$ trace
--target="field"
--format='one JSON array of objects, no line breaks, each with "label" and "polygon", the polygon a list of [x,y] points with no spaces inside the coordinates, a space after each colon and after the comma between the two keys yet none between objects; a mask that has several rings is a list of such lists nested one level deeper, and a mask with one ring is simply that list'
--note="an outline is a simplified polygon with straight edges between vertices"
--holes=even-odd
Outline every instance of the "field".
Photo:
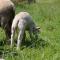
[{"label": "field", "polygon": [[[22,3],[18,5],[16,5],[16,13],[20,12],[21,11],[26,11],[30,13],[33,19],[33,20],[36,24],[38,26],[41,28],[41,32],[39,34],[39,39],[34,41],[34,40],[31,41],[29,36],[27,32],[27,34],[25,43],[23,44],[22,45],[20,50],[13,54],[12,52],[16,52],[16,46],[11,50],[10,48],[9,50],[9,45],[5,44],[4,45],[0,43],[1,47],[0,45],[0,52],[3,51],[7,52],[5,53],[7,54],[3,55],[3,59],[4,58],[7,60],[60,60],[60,1],[58,0],[57,1],[53,0],[47,0],[46,2],[43,0],[40,1],[42,2],[29,4],[25,3]],[[5,33],[3,29],[0,28],[0,41],[4,40],[5,42],[6,38]]]}]

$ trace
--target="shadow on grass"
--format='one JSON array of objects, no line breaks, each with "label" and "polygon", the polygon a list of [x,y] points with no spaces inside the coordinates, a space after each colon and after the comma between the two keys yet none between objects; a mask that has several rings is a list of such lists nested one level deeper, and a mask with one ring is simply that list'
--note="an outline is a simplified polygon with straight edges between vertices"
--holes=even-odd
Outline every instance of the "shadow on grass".
[{"label": "shadow on grass", "polygon": [[43,48],[48,46],[49,44],[49,43],[41,38],[37,40],[26,40],[26,41],[22,43],[22,45],[30,48]]},{"label": "shadow on grass", "polygon": [[[41,38],[37,40],[32,40],[26,39],[26,40],[22,42],[22,47],[21,45],[22,48],[20,49],[29,48],[44,48],[48,46],[49,44],[49,43]],[[4,44],[1,40],[0,43],[0,57],[2,57],[3,56],[3,52],[4,52],[4,57],[8,55],[10,56],[12,54],[14,56],[18,56],[17,51],[16,53],[15,48],[12,52],[12,49],[11,51],[8,45],[8,47],[4,45],[6,45],[6,40],[2,40],[4,41]],[[15,41],[15,45],[17,42],[18,41]],[[24,46],[26,47],[23,47]],[[8,48],[8,49],[7,50],[7,48]]]},{"label": "shadow on grass", "polygon": [[[31,40],[27,39],[24,41],[22,41],[21,45],[22,43],[22,47],[23,46],[31,48],[43,48],[48,46],[49,44],[49,42],[44,40],[41,38],[37,39],[39,40]],[[0,46],[9,45],[10,45],[10,39],[9,41],[5,40],[1,40],[0,42]],[[17,42],[15,39],[15,44],[16,46]],[[0,49],[1,51],[1,47]]]}]

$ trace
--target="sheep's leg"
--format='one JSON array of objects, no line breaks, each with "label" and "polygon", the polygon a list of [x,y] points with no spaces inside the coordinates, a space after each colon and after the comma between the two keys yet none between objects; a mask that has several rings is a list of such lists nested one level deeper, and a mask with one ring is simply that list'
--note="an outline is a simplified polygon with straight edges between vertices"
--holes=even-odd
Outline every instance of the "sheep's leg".
[{"label": "sheep's leg", "polygon": [[5,28],[5,32],[7,39],[10,39],[11,37],[11,29],[10,28],[12,27],[8,28],[10,26],[6,26]]},{"label": "sheep's leg", "polygon": [[38,34],[36,32],[35,34],[35,40],[39,39],[38,38]]},{"label": "sheep's leg", "polygon": [[22,40],[22,44],[24,44],[26,36],[26,33],[24,32]]},{"label": "sheep's leg", "polygon": [[11,29],[11,48],[13,45],[13,41],[15,29]]},{"label": "sheep's leg", "polygon": [[17,49],[18,51],[19,47],[21,44],[23,37],[25,30],[26,24],[24,20],[22,19],[21,18],[18,24],[19,32],[17,43]]},{"label": "sheep's leg", "polygon": [[30,28],[29,33],[31,40],[33,39],[33,34],[31,29]]},{"label": "sheep's leg", "polygon": [[17,49],[18,51],[20,44],[21,46],[22,38],[23,40],[24,29],[21,29],[19,32],[17,43]]}]

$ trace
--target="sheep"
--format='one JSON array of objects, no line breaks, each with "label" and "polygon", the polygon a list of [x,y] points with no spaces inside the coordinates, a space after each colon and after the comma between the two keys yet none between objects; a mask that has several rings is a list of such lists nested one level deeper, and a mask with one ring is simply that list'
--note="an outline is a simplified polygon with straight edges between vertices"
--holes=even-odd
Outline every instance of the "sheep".
[{"label": "sheep", "polygon": [[18,51],[20,44],[21,46],[22,39],[24,39],[25,35],[25,31],[27,30],[29,32],[31,40],[33,37],[33,33],[35,36],[37,40],[38,34],[37,36],[37,31],[38,33],[40,28],[37,28],[35,24],[32,19],[31,15],[27,12],[19,12],[15,17],[13,20],[11,28],[11,48],[13,45],[13,38],[15,31],[18,25],[19,35],[18,33],[17,45],[17,49]]},{"label": "sheep", "polygon": [[15,7],[11,0],[0,0],[0,27],[1,27],[5,30],[6,36],[9,40],[11,37],[11,29],[12,21],[15,15]]}]

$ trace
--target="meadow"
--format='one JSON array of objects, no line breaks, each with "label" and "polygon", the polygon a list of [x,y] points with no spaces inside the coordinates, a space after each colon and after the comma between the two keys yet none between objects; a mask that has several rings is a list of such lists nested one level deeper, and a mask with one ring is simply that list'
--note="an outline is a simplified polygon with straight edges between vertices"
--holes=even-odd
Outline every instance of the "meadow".
[{"label": "meadow", "polygon": [[[4,51],[7,53],[3,55],[3,58],[5,58],[5,60],[60,60],[60,1],[58,0],[57,1],[53,0],[47,0],[45,3],[44,0],[40,0],[42,1],[38,3],[39,2],[30,4],[24,3],[16,4],[16,13],[17,13],[21,11],[26,11],[30,13],[33,19],[33,20],[36,24],[38,26],[42,29],[40,29],[41,32],[39,34],[39,39],[37,40],[32,40],[32,42],[29,36],[27,31],[27,33],[26,40],[24,44],[22,44],[21,49],[15,53],[13,55],[12,51],[15,52],[16,52],[16,45],[12,50],[10,49],[8,44],[4,44],[4,42],[3,43],[3,44],[0,43],[0,52],[3,51]],[[6,41],[6,38],[4,30],[0,28],[0,42],[3,41]],[[15,39],[16,41],[16,36]]]}]

